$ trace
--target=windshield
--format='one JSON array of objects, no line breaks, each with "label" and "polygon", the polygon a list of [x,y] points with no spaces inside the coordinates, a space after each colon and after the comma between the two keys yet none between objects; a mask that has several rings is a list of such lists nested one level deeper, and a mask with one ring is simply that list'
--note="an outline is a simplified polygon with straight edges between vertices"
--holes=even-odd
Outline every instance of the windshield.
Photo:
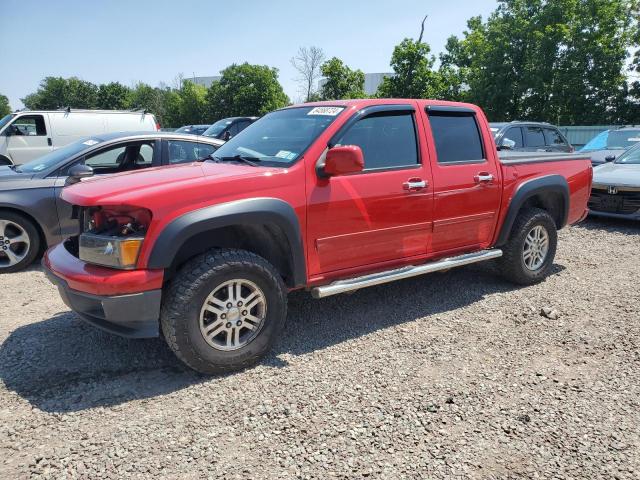
[{"label": "windshield", "polygon": [[314,107],[310,106],[290,108],[273,112],[268,114],[248,127],[217,150],[215,154],[217,158],[240,156],[251,157],[277,166],[290,164],[299,158],[313,142],[335,119],[344,109],[344,107]]},{"label": "windshield", "polygon": [[218,121],[213,124],[207,129],[206,129],[202,135],[211,137],[215,137],[219,135],[226,127],[232,123],[232,120],[223,120]]},{"label": "windshield", "polygon": [[625,152],[616,159],[614,163],[619,164],[633,164],[640,165],[640,144],[636,144],[636,145]]},{"label": "windshield", "polygon": [[0,121],[0,130],[11,121],[11,119],[15,117],[15,114],[6,114]]},{"label": "windshield", "polygon": [[17,167],[17,172],[30,173],[37,173],[46,170],[56,166],[61,162],[81,152],[89,147],[101,142],[101,140],[95,139],[84,139],[53,151],[30,162],[24,164]]},{"label": "windshield", "polygon": [[585,151],[617,149],[624,149],[628,148],[636,143],[640,142],[640,130],[611,130],[600,133],[586,144],[580,151]]}]

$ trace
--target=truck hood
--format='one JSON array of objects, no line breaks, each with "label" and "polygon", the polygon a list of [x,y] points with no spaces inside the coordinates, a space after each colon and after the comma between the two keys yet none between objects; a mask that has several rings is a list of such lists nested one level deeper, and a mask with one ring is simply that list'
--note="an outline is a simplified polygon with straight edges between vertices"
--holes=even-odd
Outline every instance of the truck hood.
[{"label": "truck hood", "polygon": [[593,171],[594,175],[593,182],[596,184],[622,186],[640,187],[640,164],[607,163],[607,164],[595,167]]},{"label": "truck hood", "polygon": [[226,183],[246,178],[252,178],[264,175],[270,168],[255,167],[229,163],[225,164],[210,162],[205,162],[152,168],[139,171],[127,172],[100,177],[93,177],[63,189],[62,198],[69,203],[84,206],[111,205],[128,205],[145,206],[149,199],[161,197],[170,201],[175,200],[182,195],[185,189],[201,188],[205,183],[208,187],[214,187],[219,183]]}]

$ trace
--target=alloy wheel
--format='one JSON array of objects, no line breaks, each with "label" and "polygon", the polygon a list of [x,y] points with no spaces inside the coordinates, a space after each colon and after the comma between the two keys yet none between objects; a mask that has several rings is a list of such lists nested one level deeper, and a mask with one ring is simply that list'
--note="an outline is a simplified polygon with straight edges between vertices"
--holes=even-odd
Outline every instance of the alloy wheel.
[{"label": "alloy wheel", "polygon": [[24,259],[29,252],[30,242],[29,236],[24,228],[19,224],[9,220],[0,219],[0,268],[6,268],[15,265]]},{"label": "alloy wheel", "polygon": [[525,239],[522,258],[526,268],[532,271],[538,270],[544,263],[547,257],[549,246],[549,236],[547,230],[541,225],[537,225],[530,230]]},{"label": "alloy wheel", "polygon": [[225,282],[215,287],[205,300],[200,313],[200,330],[206,342],[212,347],[219,350],[228,351],[240,349],[253,340],[258,334],[262,328],[266,317],[267,303],[264,293],[255,283],[245,279],[234,279]]}]

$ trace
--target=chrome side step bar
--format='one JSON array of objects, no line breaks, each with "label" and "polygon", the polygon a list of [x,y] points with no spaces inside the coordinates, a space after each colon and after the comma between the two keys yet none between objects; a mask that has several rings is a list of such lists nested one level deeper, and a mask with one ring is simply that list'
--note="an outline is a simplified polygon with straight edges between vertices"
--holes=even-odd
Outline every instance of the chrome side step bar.
[{"label": "chrome side step bar", "polygon": [[502,256],[502,250],[498,249],[486,250],[443,259],[433,262],[416,266],[408,266],[386,271],[349,279],[337,281],[327,285],[312,288],[311,293],[314,298],[322,298],[333,295],[403,279],[434,272],[470,264],[494,259]]}]

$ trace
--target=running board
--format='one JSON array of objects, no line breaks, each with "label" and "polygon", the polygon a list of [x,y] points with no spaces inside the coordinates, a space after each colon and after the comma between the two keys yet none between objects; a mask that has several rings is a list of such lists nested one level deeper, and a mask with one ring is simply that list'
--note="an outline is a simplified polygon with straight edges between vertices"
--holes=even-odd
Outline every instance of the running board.
[{"label": "running board", "polygon": [[491,249],[447,258],[426,264],[415,266],[409,266],[377,273],[349,279],[337,281],[327,285],[312,288],[311,293],[314,298],[320,298],[382,284],[398,280],[452,268],[470,264],[494,259],[502,256],[502,250],[498,249]]}]

